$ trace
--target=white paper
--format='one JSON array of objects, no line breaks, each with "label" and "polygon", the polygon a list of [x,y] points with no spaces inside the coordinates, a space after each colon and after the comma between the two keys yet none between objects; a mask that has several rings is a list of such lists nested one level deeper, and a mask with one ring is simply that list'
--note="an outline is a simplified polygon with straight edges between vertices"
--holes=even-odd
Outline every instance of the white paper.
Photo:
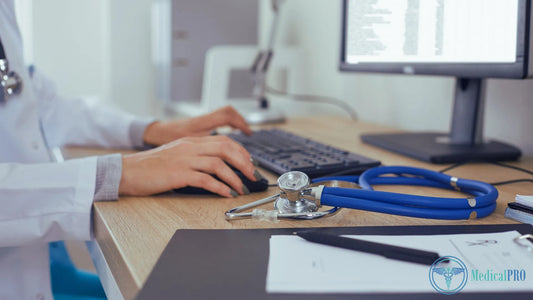
[{"label": "white paper", "polygon": [[[266,286],[266,291],[270,293],[363,293],[436,292],[429,280],[430,266],[389,259],[376,255],[309,242],[295,235],[289,236],[273,235],[270,240],[270,254]],[[464,288],[461,292],[476,291],[486,292],[491,291],[533,291],[533,253],[515,243],[513,239],[521,234],[516,231],[499,233],[420,236],[347,236],[359,239],[436,252],[441,256],[453,256],[464,262],[468,270],[468,279]],[[498,279],[496,275],[509,270],[513,272],[523,270],[524,280],[514,281],[481,280],[480,273]],[[476,269],[478,276],[477,281],[472,278]]]},{"label": "white paper", "polygon": [[533,208],[533,196],[523,195],[516,195],[515,199],[517,203],[519,203],[529,207]]}]

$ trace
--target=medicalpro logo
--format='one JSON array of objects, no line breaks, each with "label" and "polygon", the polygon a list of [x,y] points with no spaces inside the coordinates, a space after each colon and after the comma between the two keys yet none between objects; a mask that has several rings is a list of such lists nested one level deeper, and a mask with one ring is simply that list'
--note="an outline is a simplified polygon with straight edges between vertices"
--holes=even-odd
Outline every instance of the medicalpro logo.
[{"label": "medicalpro logo", "polygon": [[458,258],[451,256],[443,256],[435,261],[430,268],[429,273],[429,280],[434,289],[440,293],[448,295],[457,293],[463,289],[467,282],[468,278],[468,271],[466,265]]},{"label": "medicalpro logo", "polygon": [[523,269],[508,269],[500,271],[495,271],[491,269],[487,270],[483,270],[473,269],[469,272],[466,266],[459,258],[451,256],[443,256],[434,262],[430,268],[429,273],[429,279],[433,288],[440,293],[448,295],[454,294],[460,292],[465,286],[469,278],[470,273],[470,282],[512,282],[526,281],[526,271]]}]

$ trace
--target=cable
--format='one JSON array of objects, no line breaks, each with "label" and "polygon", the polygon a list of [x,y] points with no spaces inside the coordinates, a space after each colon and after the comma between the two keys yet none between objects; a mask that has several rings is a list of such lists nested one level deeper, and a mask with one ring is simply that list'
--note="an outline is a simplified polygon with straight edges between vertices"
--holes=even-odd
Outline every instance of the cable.
[{"label": "cable", "polygon": [[533,179],[515,179],[517,180],[512,180],[499,182],[491,183],[490,184],[494,186],[500,185],[504,185],[509,184],[523,182],[533,182]]},{"label": "cable", "polygon": [[[491,161],[487,161],[487,163],[490,163],[499,166],[512,169],[523,172],[528,174],[533,175],[533,172],[529,170],[522,168],[506,164],[499,162]],[[516,183],[523,182],[533,182],[533,179],[518,179],[514,180],[511,180],[498,182],[490,183],[490,184],[494,186],[499,185],[503,185]],[[444,169],[438,172],[443,173],[455,168],[467,164],[464,162],[460,162],[462,163],[457,163]]]},{"label": "cable", "polygon": [[457,163],[453,165],[443,169],[437,172],[444,173],[450,170],[463,165],[467,163],[464,162],[459,162],[461,163]]},{"label": "cable", "polygon": [[529,170],[522,168],[510,165],[505,164],[500,162],[490,162],[493,164],[500,166],[509,168],[523,172],[528,174],[533,175],[533,172]]},{"label": "cable", "polygon": [[[509,168],[526,173],[530,175],[533,175],[533,171],[532,171],[522,168],[510,165],[505,164],[500,162],[491,161],[487,161],[487,163],[489,163],[497,165],[503,167]],[[439,171],[437,171],[443,173],[460,166],[467,164],[466,162],[460,162]]]},{"label": "cable", "polygon": [[300,94],[293,94],[284,92],[273,88],[267,85],[266,92],[271,94],[290,98],[297,101],[303,101],[320,103],[324,103],[338,106],[344,110],[350,115],[351,119],[355,121],[358,119],[357,114],[351,107],[344,102],[336,98],[327,96],[308,95]]}]

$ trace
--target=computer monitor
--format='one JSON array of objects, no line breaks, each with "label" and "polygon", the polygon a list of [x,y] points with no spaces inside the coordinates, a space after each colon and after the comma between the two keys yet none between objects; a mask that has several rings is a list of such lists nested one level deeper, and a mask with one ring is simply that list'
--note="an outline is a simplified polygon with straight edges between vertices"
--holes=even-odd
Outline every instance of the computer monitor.
[{"label": "computer monitor", "polygon": [[396,73],[415,75],[433,75],[452,76],[456,78],[454,103],[450,133],[421,132],[413,133],[363,135],[362,140],[367,143],[422,160],[434,163],[447,163],[471,161],[482,161],[517,160],[522,153],[518,148],[500,142],[483,140],[483,110],[487,78],[502,78],[523,79],[531,76],[530,55],[531,0],[343,0],[342,38],[340,66],[341,71]]}]

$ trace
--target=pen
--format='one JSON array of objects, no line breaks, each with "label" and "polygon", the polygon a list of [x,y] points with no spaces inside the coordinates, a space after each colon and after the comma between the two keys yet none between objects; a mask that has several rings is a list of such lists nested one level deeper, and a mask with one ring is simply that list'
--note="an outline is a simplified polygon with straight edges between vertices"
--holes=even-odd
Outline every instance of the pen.
[{"label": "pen", "polygon": [[385,256],[387,258],[422,264],[431,265],[439,258],[439,254],[435,252],[432,252],[409,248],[402,247],[379,243],[344,237],[334,235],[315,232],[304,231],[295,233],[300,237],[311,242],[343,248],[358,251]]}]

